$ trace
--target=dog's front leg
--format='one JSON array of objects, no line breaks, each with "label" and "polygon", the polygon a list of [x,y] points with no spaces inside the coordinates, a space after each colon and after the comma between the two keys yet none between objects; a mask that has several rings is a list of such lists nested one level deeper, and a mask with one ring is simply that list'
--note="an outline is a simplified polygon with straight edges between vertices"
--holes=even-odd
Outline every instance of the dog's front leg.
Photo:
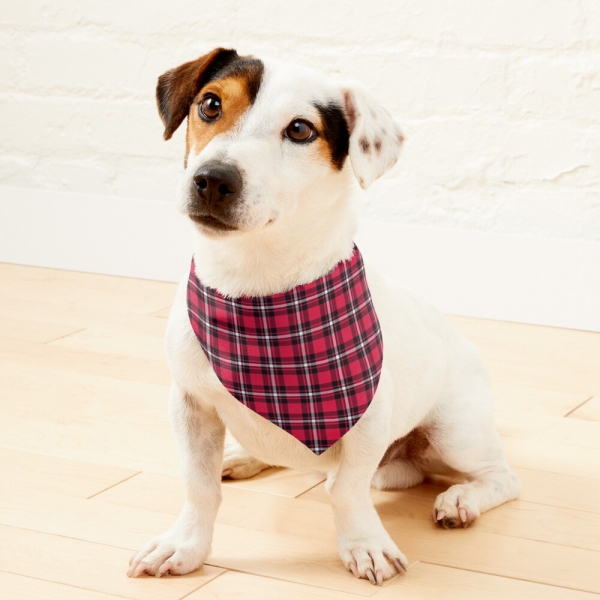
[{"label": "dog's front leg", "polygon": [[387,439],[380,431],[362,430],[360,423],[344,437],[340,465],[336,474],[330,474],[327,484],[332,503],[336,528],[339,553],[344,564],[355,576],[368,579],[374,584],[381,585],[383,581],[405,571],[408,563],[406,558],[393,541],[383,526],[370,497],[370,482],[388,444],[381,441]]},{"label": "dog's front leg", "polygon": [[172,527],[152,540],[132,558],[128,575],[134,578],[144,573],[159,576],[166,574],[179,575],[188,573],[200,567],[210,552],[215,518],[221,501],[220,484],[225,428],[215,412],[203,407],[192,398],[183,393],[176,385],[172,383],[169,402],[171,420],[181,454],[185,492],[185,504]]}]

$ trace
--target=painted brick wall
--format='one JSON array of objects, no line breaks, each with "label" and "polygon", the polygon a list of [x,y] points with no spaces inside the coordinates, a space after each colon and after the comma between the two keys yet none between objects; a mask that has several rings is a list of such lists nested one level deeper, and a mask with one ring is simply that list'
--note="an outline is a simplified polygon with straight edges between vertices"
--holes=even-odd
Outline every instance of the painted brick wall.
[{"label": "painted brick wall", "polygon": [[364,216],[387,221],[600,241],[600,3],[596,0],[395,0],[360,2],[341,0],[268,1],[98,0],[30,0],[10,3],[0,14],[0,184],[153,199],[170,200],[178,183],[183,146],[181,131],[169,143],[163,142],[153,96],[157,75],[218,45],[234,46],[242,53],[270,54],[364,81],[403,124],[408,141],[401,162],[363,197]]}]

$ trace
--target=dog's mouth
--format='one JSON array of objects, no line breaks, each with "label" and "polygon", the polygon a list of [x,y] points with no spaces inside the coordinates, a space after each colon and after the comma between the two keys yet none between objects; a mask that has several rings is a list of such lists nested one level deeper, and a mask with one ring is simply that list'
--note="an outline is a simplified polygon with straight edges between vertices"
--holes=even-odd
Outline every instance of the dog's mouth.
[{"label": "dog's mouth", "polygon": [[233,231],[237,229],[236,227],[223,221],[218,218],[211,215],[206,215],[194,214],[190,213],[188,216],[196,223],[202,226],[212,230],[223,231]]}]

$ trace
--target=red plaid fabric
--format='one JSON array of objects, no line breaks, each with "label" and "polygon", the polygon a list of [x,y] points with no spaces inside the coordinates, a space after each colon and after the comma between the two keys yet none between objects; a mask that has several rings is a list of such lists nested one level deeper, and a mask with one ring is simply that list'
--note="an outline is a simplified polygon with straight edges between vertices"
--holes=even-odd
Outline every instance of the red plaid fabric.
[{"label": "red plaid fabric", "polygon": [[351,258],[338,264],[331,273],[313,282],[271,296],[229,298],[202,284],[196,276],[192,260],[187,292],[188,312],[193,329],[211,365],[226,389],[243,404],[297,438],[316,454],[322,453],[344,435],[366,411],[375,393],[381,373],[383,345],[379,323],[372,302],[359,249],[355,247]]}]

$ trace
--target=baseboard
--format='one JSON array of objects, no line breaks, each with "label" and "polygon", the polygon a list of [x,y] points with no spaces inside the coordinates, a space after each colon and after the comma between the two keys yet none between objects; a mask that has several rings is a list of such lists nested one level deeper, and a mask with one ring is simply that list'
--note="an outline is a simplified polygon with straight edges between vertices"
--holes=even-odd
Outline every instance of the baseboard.
[{"label": "baseboard", "polygon": [[[600,331],[600,243],[528,237],[472,231],[463,231],[375,222],[362,222],[357,240],[366,260],[377,263],[385,273],[447,313],[589,330]],[[185,272],[189,264],[191,245],[188,225],[171,203],[22,188],[0,187],[0,261],[14,263],[170,281],[177,281]]]}]

